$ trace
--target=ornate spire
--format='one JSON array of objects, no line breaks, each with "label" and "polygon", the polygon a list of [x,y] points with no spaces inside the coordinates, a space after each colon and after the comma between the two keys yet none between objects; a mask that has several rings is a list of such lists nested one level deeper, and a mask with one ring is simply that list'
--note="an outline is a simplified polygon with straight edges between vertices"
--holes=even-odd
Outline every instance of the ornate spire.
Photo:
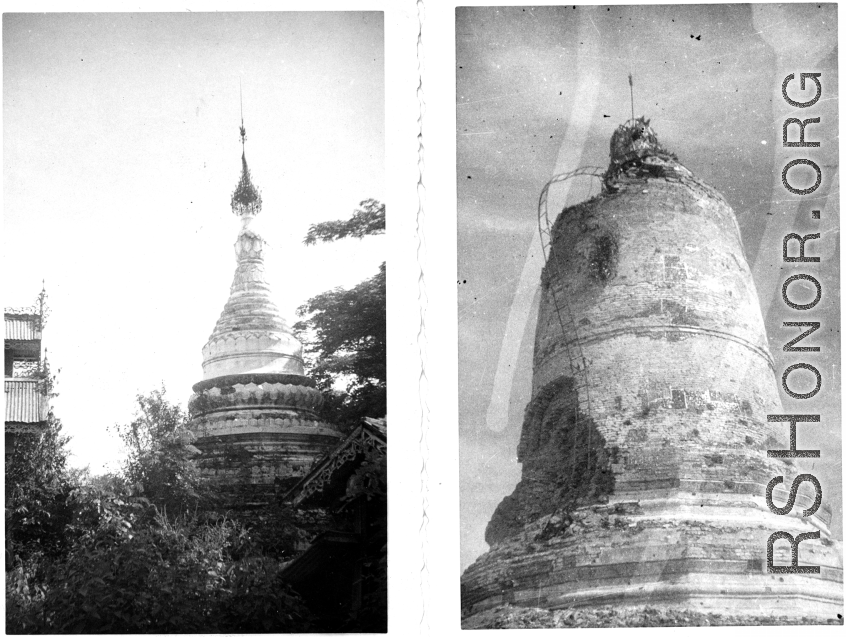
[{"label": "ornate spire", "polygon": [[[234,246],[237,266],[230,290],[230,296],[203,352],[204,380],[237,374],[258,373],[304,376],[302,346],[285,320],[281,317],[265,278],[263,251],[265,243],[261,236],[249,227],[250,220],[261,211],[261,197],[257,188],[253,185],[243,149],[241,178],[232,195],[232,211],[242,219],[242,226]],[[240,131],[242,147],[247,137],[242,116]]]},{"label": "ornate spire", "polygon": [[243,219],[251,219],[257,215],[261,210],[262,201],[260,191],[252,184],[250,171],[247,164],[244,146],[246,139],[246,131],[242,118],[240,129],[239,127],[242,146],[242,170],[240,179],[231,197],[232,212]]},{"label": "ornate spire", "polygon": [[198,469],[221,496],[226,507],[241,508],[274,501],[277,489],[286,490],[303,475],[316,460],[326,455],[342,436],[334,425],[321,422],[318,415],[323,399],[313,380],[305,375],[302,344],[280,314],[265,276],[264,254],[265,244],[261,236],[248,225],[261,208],[261,196],[252,182],[244,151],[246,132],[242,118],[239,130],[242,147],[242,173],[231,199],[232,211],[243,220],[234,246],[237,265],[226,304],[202,352],[203,379],[194,385],[188,408],[192,418],[190,428],[196,439]]}]

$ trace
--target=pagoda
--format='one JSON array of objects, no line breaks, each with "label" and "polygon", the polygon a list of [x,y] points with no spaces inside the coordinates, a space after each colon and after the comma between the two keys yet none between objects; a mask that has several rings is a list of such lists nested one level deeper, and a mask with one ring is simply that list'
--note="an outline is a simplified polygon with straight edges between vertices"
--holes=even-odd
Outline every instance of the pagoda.
[{"label": "pagoda", "polygon": [[[620,611],[644,608],[714,614],[724,623],[823,623],[840,620],[843,606],[843,566],[840,544],[830,534],[831,508],[815,504],[814,492],[805,482],[796,494],[801,514],[774,515],[766,503],[767,484],[778,475],[789,485],[804,470],[791,459],[769,457],[766,450],[787,448],[785,427],[775,427],[766,417],[782,410],[758,298],[733,210],[719,192],[698,178],[663,147],[644,117],[621,125],[613,135],[601,195],[564,209],[549,230],[541,223],[542,239],[548,237],[533,361],[532,390],[517,452],[522,468],[522,480],[497,508],[485,532],[490,550],[466,570],[461,580],[466,627],[474,627],[473,615],[511,606],[563,610]],[[810,565],[816,572],[771,572],[766,547],[773,546],[773,565]],[[771,544],[775,533],[806,539],[798,549],[785,540]],[[780,507],[789,496],[785,488],[773,491]]]},{"label": "pagoda", "polygon": [[262,210],[261,193],[252,182],[244,148],[246,132],[242,122],[240,129],[242,148],[242,172],[231,199],[232,212],[241,219],[242,226],[234,246],[237,265],[228,300],[212,333],[203,349],[203,379],[193,386],[193,394],[189,402],[190,428],[196,437],[195,445],[200,452],[196,459],[199,470],[231,507],[263,506],[277,493],[285,491],[309,472],[314,462],[325,455],[343,437],[336,427],[321,421],[317,414],[323,399],[313,380],[305,374],[301,344],[274,304],[270,288],[265,279],[263,253],[265,242],[249,225]]}]

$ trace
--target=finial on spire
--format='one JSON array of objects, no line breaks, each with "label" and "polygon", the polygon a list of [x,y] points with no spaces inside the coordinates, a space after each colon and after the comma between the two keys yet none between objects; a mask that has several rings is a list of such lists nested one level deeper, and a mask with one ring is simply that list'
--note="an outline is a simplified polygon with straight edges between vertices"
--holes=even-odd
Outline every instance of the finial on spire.
[{"label": "finial on spire", "polygon": [[252,184],[251,175],[246,160],[246,153],[244,147],[246,135],[243,118],[243,101],[241,89],[241,80],[239,80],[241,111],[241,124],[239,128],[242,146],[242,170],[240,179],[231,197],[232,212],[243,219],[249,220],[260,212],[262,200],[259,190]]},{"label": "finial on spire", "polygon": [[241,82],[241,78],[239,78],[239,87],[240,107],[241,121],[240,130],[240,134],[242,145],[243,153],[244,155],[244,147],[246,139],[246,130],[244,125],[243,112],[243,99]]},{"label": "finial on spire", "polygon": [[258,214],[261,210],[261,195],[258,189],[252,184],[250,171],[247,165],[246,158],[243,152],[242,157],[242,169],[241,176],[231,198],[231,205],[233,213],[242,218],[251,218]]},{"label": "finial on spire", "polygon": [[631,98],[631,120],[635,121],[634,112],[634,102],[633,81],[633,77],[630,71],[628,78],[630,88]]}]

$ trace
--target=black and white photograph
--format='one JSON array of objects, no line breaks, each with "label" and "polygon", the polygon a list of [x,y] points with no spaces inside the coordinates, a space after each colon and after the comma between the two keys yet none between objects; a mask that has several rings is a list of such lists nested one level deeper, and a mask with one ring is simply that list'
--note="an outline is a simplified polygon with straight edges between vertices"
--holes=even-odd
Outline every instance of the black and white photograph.
[{"label": "black and white photograph", "polygon": [[249,12],[192,13],[4,13],[3,18],[3,249],[5,342],[5,624],[7,633],[219,633],[386,632],[388,579],[386,307],[386,152],[385,20],[383,11]]},{"label": "black and white photograph", "polygon": [[456,149],[461,612],[464,629],[821,624],[843,624],[837,26],[836,4],[760,4],[456,7]]},{"label": "black and white photograph", "polygon": [[842,493],[838,3],[497,5],[449,0],[303,0],[120,5],[10,1],[2,17],[5,552],[7,634],[329,634],[460,635],[472,630],[835,625],[844,625]]}]

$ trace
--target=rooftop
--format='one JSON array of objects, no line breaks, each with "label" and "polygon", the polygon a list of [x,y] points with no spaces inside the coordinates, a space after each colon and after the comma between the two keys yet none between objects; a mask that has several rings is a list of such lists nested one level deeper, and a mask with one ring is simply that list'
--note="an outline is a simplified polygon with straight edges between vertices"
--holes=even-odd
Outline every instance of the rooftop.
[{"label": "rooftop", "polygon": [[41,318],[39,314],[32,312],[32,309],[24,310],[16,310],[8,307],[4,312],[5,332],[5,340],[40,340],[42,336],[40,326]]}]

